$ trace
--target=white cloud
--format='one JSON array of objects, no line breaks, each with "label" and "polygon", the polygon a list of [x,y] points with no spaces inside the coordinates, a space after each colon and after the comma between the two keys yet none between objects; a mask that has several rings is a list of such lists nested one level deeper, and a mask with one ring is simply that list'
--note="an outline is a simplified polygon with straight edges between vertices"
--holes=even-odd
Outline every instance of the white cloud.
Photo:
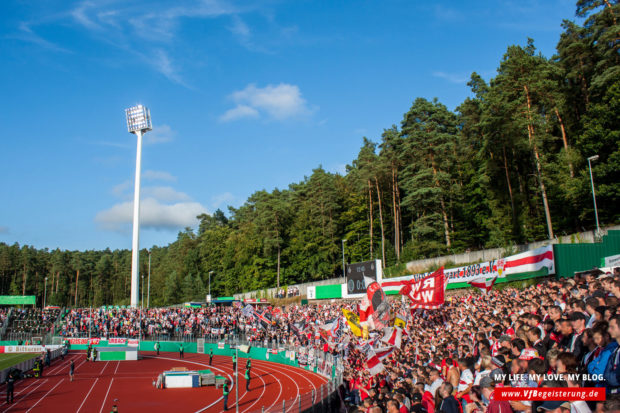
[{"label": "white cloud", "polygon": [[112,193],[115,197],[120,198],[131,199],[131,198],[127,192],[131,189],[133,184],[130,180],[127,180],[117,185],[112,188]]},{"label": "white cloud", "polygon": [[0,226],[0,234],[8,234],[9,232],[9,228],[6,226]]},{"label": "white cloud", "polygon": [[459,84],[465,84],[469,81],[470,77],[469,75],[458,74],[454,74],[438,71],[432,73],[433,76],[447,80],[452,83]]},{"label": "white cloud", "polygon": [[146,170],[142,175],[143,178],[149,180],[157,181],[176,182],[177,178],[168,172],[164,171]]},{"label": "white cloud", "polygon": [[243,118],[255,118],[259,117],[259,112],[255,109],[249,106],[243,105],[239,105],[234,108],[230,109],[220,116],[220,121],[226,122]]},{"label": "white cloud", "polygon": [[19,31],[16,33],[5,36],[8,38],[13,38],[32,43],[49,50],[57,52],[72,53],[71,51],[59,46],[54,43],[47,40],[39,35],[32,29],[33,23],[21,22],[18,27]]},{"label": "white cloud", "polygon": [[263,88],[259,88],[254,84],[249,84],[245,89],[233,92],[229,97],[238,105],[234,108],[229,110],[219,118],[224,121],[234,120],[244,117],[255,117],[261,114],[265,114],[269,117],[277,120],[281,120],[311,114],[316,108],[311,109],[301,94],[299,87],[295,85],[281,83],[278,85],[268,85]]},{"label": "white cloud", "polygon": [[237,197],[231,193],[230,192],[226,192],[213,196],[212,199],[212,205],[214,209],[217,209],[222,207],[223,206],[229,205],[233,204],[238,201]]},{"label": "white cloud", "polygon": [[157,200],[166,202],[183,201],[188,201],[192,199],[185,193],[177,191],[169,186],[154,186],[152,187],[145,187],[142,192],[141,197],[144,198],[153,198]]},{"label": "white cloud", "polygon": [[[198,223],[197,216],[203,213],[208,213],[207,209],[199,203],[195,202],[183,202],[166,205],[153,198],[146,198],[141,201],[140,208],[140,223],[141,227],[146,228],[164,230],[177,230],[186,227],[195,227]],[[114,231],[124,231],[132,221],[133,217],[133,202],[124,202],[117,204],[106,210],[100,212],[96,215],[95,220],[104,229]]]},{"label": "white cloud", "polygon": [[168,125],[164,124],[159,126],[154,126],[152,131],[148,132],[144,135],[144,144],[151,144],[164,143],[172,141],[176,135],[176,132]]},{"label": "white cloud", "polygon": [[175,83],[188,87],[188,86],[184,81],[179,72],[179,69],[177,68],[167,52],[161,49],[157,49],[151,56],[145,57],[149,64],[155,68],[156,70]]}]

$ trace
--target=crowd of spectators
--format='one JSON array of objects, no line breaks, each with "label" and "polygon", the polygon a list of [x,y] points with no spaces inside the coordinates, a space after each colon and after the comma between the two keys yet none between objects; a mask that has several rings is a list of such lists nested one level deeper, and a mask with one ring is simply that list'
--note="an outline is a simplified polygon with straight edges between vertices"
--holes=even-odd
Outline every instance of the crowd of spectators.
[{"label": "crowd of spectators", "polygon": [[[492,290],[488,295],[463,293],[450,297],[440,310],[418,310],[407,326],[402,348],[384,360],[385,372],[372,376],[364,364],[364,357],[355,349],[348,355],[349,365],[344,375],[348,384],[347,398],[358,412],[441,412],[446,413],[499,412],[515,412],[536,413],[547,410],[582,413],[620,410],[620,400],[616,394],[620,392],[620,314],[620,275],[617,270],[614,275],[606,274],[597,279],[592,275],[570,279],[545,281],[525,289],[506,288],[502,290]],[[607,402],[494,401],[495,388],[502,387],[602,387],[607,392]]]},{"label": "crowd of spectators", "polygon": [[[53,330],[54,324],[60,313],[60,309],[47,309],[43,310],[38,308],[15,308],[12,313],[7,332],[12,333],[19,333],[38,334],[43,335],[48,333]],[[8,311],[6,311],[2,317],[7,317]]]},{"label": "crowd of spectators", "polygon": [[0,327],[3,326],[8,316],[9,310],[11,309],[4,307],[0,307]]},{"label": "crowd of spectators", "polygon": [[94,309],[84,308],[70,310],[65,319],[60,329],[59,335],[65,337],[83,337],[89,335],[89,325],[91,336],[102,337],[125,337],[136,338],[141,336],[147,339],[151,338],[188,339],[199,337],[210,336],[216,327],[218,331],[218,337],[220,329],[229,334],[238,322],[232,308],[218,307],[196,309],[192,308],[155,308],[147,309],[117,308],[109,309],[99,308]]},{"label": "crowd of spectators", "polygon": [[[342,309],[357,310],[357,303],[344,301],[326,304],[292,305],[285,308],[254,308],[251,315],[239,305],[225,307],[148,309],[141,314],[137,309],[88,310],[78,309],[70,311],[62,328],[62,335],[69,337],[88,333],[89,319],[92,315],[93,334],[102,337],[136,337],[141,333],[146,338],[164,335],[171,337],[203,337],[217,339],[239,333],[249,341],[265,346],[290,344],[295,347],[311,347],[344,359],[344,386],[342,395],[349,410],[358,412],[475,413],[517,412],[532,413],[548,410],[581,413],[611,411],[620,406],[620,350],[620,272],[613,274],[579,276],[572,279],[548,279],[526,288],[494,288],[487,294],[467,290],[451,294],[439,310],[415,310],[407,322],[400,348],[382,360],[384,371],[374,375],[370,372],[362,348],[367,342],[381,348],[382,330],[371,330],[368,337],[355,337],[348,328],[336,337],[325,334],[325,326],[339,319],[346,325]],[[563,403],[522,401],[500,402],[493,399],[495,388],[502,387],[601,387],[607,392],[607,403],[578,401]],[[391,298],[393,313],[408,303]],[[573,374],[590,374],[586,382]]]}]

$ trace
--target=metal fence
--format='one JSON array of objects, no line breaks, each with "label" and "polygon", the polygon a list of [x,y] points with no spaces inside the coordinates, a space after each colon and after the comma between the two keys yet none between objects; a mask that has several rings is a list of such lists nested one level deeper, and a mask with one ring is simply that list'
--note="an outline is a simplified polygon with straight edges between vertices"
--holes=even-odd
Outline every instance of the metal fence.
[{"label": "metal fence", "polygon": [[285,400],[281,402],[277,402],[269,406],[263,406],[259,409],[254,410],[249,413],[287,413],[291,412],[296,413],[310,413],[339,412],[341,405],[341,400],[338,390],[338,386],[334,381],[330,381],[309,393],[299,395],[293,399]]}]

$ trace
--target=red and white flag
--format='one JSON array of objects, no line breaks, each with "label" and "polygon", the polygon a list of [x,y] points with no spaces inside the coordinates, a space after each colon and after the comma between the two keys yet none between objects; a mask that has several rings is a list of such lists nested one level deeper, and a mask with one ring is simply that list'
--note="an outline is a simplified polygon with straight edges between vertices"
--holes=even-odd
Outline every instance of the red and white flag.
[{"label": "red and white flag", "polygon": [[381,348],[375,349],[376,356],[382,361],[393,353],[395,349],[395,347],[385,347]]},{"label": "red and white flag", "polygon": [[478,278],[467,283],[471,285],[472,286],[478,288],[482,291],[488,294],[489,291],[491,290],[497,279],[497,275],[496,277],[490,279]]},{"label": "red and white flag", "polygon": [[372,306],[369,300],[367,295],[364,295],[361,302],[359,306],[359,312],[360,322],[362,322],[367,321],[374,311]]},{"label": "red and white flag", "polygon": [[399,349],[400,349],[402,344],[402,336],[403,330],[398,327],[389,327],[383,329],[384,335],[381,341]]},{"label": "red and white flag", "polygon": [[373,348],[369,346],[365,347],[366,360],[366,364],[371,375],[374,376],[380,373],[385,370],[385,366],[383,364],[381,360],[375,352]]},{"label": "red and white flag", "polygon": [[408,297],[412,301],[411,308],[434,309],[440,308],[444,303],[444,295],[447,284],[444,274],[444,268],[442,267],[433,273],[417,281],[412,280],[403,282],[404,285],[401,289],[399,293]]}]

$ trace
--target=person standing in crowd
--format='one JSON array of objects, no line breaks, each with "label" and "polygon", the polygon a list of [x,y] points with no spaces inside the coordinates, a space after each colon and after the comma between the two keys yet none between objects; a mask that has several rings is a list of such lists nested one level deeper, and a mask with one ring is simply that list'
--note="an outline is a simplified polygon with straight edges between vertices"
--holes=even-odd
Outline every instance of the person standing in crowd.
[{"label": "person standing in crowd", "polygon": [[459,413],[461,412],[458,401],[456,399],[453,395],[453,388],[452,384],[446,382],[441,385],[439,392],[443,399],[440,405],[439,410],[445,413]]},{"label": "person standing in crowd", "polygon": [[620,319],[620,315],[614,315],[609,321],[609,326],[608,331],[611,338],[619,344],[611,354],[604,372],[605,385],[608,394],[615,394],[620,393]]},{"label": "person standing in crowd", "polygon": [[74,362],[72,359],[70,362],[70,369],[69,373],[70,377],[70,381],[72,382],[74,377],[74,373],[75,367]]},{"label": "person standing in crowd", "polygon": [[494,393],[496,384],[491,377],[488,376],[481,379],[480,384],[480,388],[483,399],[489,401],[486,409],[486,413],[512,413],[513,411],[511,406],[508,401],[498,401],[494,399]]}]

